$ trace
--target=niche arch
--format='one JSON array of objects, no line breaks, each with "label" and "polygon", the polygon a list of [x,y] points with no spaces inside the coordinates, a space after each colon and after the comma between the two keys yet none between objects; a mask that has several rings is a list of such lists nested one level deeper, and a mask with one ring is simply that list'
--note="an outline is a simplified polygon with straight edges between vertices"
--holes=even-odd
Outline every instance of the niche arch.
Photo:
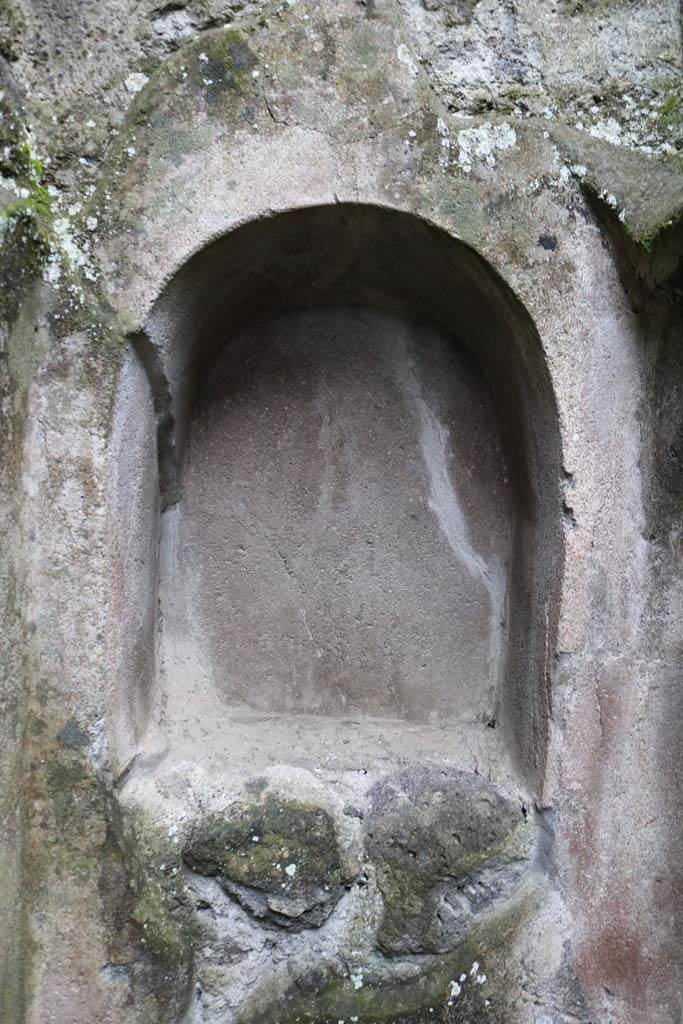
[{"label": "niche arch", "polygon": [[[526,310],[503,279],[473,249],[418,216],[379,206],[346,203],[296,209],[247,223],[196,252],[169,282],[134,344],[151,386],[156,417],[159,485],[159,561],[149,580],[159,599],[155,664],[140,671],[132,703],[140,735],[160,721],[171,749],[249,767],[278,760],[347,768],[356,758],[386,766],[407,756],[467,760],[467,752],[513,766],[515,776],[540,787],[545,762],[549,708],[548,659],[555,631],[562,552],[559,496],[560,438],[554,397],[539,335]],[[329,455],[347,447],[330,478]],[[438,647],[450,624],[455,639]],[[388,544],[378,567],[376,544]]]}]

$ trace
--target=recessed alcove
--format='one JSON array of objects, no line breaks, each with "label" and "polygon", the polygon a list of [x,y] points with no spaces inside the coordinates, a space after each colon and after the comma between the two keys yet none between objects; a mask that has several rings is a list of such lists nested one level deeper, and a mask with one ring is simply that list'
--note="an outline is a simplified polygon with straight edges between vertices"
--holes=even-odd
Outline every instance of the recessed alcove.
[{"label": "recessed alcove", "polygon": [[202,249],[170,282],[135,345],[152,387],[157,420],[160,489],[159,566],[147,579],[158,599],[155,669],[135,681],[138,733],[163,731],[169,755],[242,771],[281,762],[342,770],[436,757],[537,781],[546,757],[546,650],[553,628],[561,549],[558,516],[559,445],[554,401],[539,339],[529,316],[504,282],[472,250],[417,217],[380,208],[341,204],[293,211],[248,224]]}]

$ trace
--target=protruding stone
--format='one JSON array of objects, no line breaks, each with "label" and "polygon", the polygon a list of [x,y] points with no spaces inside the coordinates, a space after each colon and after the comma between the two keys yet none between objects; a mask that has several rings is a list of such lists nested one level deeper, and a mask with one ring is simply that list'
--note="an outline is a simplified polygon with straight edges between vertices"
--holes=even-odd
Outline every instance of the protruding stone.
[{"label": "protruding stone", "polygon": [[379,933],[380,944],[389,954],[442,953],[453,949],[463,938],[473,918],[510,894],[526,869],[533,828],[525,823],[524,811],[497,788],[475,775],[458,769],[425,766],[404,770],[379,782],[370,792],[371,806],[366,818],[366,850],[376,866],[385,909]]},{"label": "protruding stone", "polygon": [[351,881],[340,853],[336,829],[331,815],[321,807],[285,799],[268,792],[262,799],[234,805],[227,816],[214,815],[196,826],[183,850],[183,858],[191,869],[203,875],[216,876],[224,889],[255,916],[286,928],[318,927],[328,918],[343,892],[344,884]]}]

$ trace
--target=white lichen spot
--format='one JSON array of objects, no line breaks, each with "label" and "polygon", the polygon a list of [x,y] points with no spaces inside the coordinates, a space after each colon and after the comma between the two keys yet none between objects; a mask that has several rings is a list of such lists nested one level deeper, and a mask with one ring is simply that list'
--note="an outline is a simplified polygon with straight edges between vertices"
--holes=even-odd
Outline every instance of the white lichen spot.
[{"label": "white lichen spot", "polygon": [[135,94],[141,91],[149,81],[148,76],[141,72],[134,72],[129,74],[125,80],[125,86],[129,93]]},{"label": "white lichen spot", "polygon": [[576,164],[571,167],[572,172],[578,177],[584,179],[588,172],[586,166],[581,164]]},{"label": "white lichen spot", "polygon": [[73,267],[83,268],[87,262],[87,258],[85,254],[79,247],[74,240],[71,233],[69,220],[65,217],[59,217],[54,219],[53,228],[55,236],[58,241],[61,250]]},{"label": "white lichen spot", "polygon": [[487,978],[486,974],[482,973],[478,973],[476,977],[476,983],[480,985],[482,985],[486,982]]},{"label": "white lichen spot", "polygon": [[136,155],[136,148],[133,146],[129,146],[126,150],[127,155],[132,158]]},{"label": "white lichen spot", "polygon": [[260,74],[259,70],[254,70],[252,73],[252,79],[256,80],[257,79],[259,78]]},{"label": "white lichen spot", "polygon": [[412,55],[408,47],[404,44],[400,44],[397,48],[396,54],[399,61],[408,71],[411,76],[416,77],[419,75],[419,70],[413,59]]},{"label": "white lichen spot", "polygon": [[261,838],[257,835],[253,835],[252,838],[252,842],[257,843],[259,842],[259,838]]},{"label": "white lichen spot", "polygon": [[618,202],[616,198],[613,194],[609,193],[604,189],[599,193],[599,197],[604,200],[609,207],[613,209],[618,209]]},{"label": "white lichen spot", "polygon": [[623,134],[621,126],[613,117],[606,120],[600,120],[588,128],[588,133],[592,136],[615,145],[621,145],[623,141]]},{"label": "white lichen spot", "polygon": [[350,978],[353,984],[355,990],[360,990],[363,986],[363,972],[362,968],[358,968],[357,970],[350,973]]},{"label": "white lichen spot", "polygon": [[460,130],[457,137],[459,150],[458,161],[459,165],[466,174],[472,170],[474,160],[477,159],[489,166],[495,166],[496,162],[495,151],[503,151],[511,148],[517,143],[517,136],[513,127],[505,122],[494,126],[488,121],[478,127]]},{"label": "white lichen spot", "polygon": [[208,63],[209,59],[208,54],[205,52],[201,52],[198,56],[199,61],[200,61],[204,63]]},{"label": "white lichen spot", "polygon": [[478,961],[474,961],[472,965],[469,973],[471,978],[472,977],[473,977],[478,973],[479,969],[479,965]]},{"label": "white lichen spot", "polygon": [[441,151],[439,157],[439,165],[447,169],[449,163],[451,146],[448,127],[440,116],[437,120],[437,131],[440,137],[441,143]]},{"label": "white lichen spot", "polygon": [[89,216],[86,220],[86,227],[91,231],[95,231],[98,225],[98,221],[97,217],[93,216]]},{"label": "white lichen spot", "polygon": [[294,863],[290,863],[285,867],[285,871],[287,875],[292,879],[296,873],[297,869],[297,865]]},{"label": "white lichen spot", "polygon": [[467,974],[463,972],[459,977],[459,981],[461,984],[465,982],[467,978]]},{"label": "white lichen spot", "polygon": [[16,182],[14,178],[5,176],[0,173],[0,187],[9,191],[13,192],[14,194],[18,194],[18,187]]},{"label": "white lichen spot", "polygon": [[47,264],[43,272],[43,279],[48,283],[54,285],[58,284],[61,278],[61,268],[59,262],[59,256],[57,252],[52,251],[48,258]]},{"label": "white lichen spot", "polygon": [[451,999],[457,998],[460,994],[462,990],[461,986],[457,981],[451,980],[449,984],[451,989],[450,994]]}]

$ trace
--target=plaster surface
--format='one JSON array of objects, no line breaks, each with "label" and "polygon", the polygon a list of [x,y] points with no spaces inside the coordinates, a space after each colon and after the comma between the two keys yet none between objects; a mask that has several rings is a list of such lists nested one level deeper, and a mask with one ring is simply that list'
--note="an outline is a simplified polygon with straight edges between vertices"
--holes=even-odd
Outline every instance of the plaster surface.
[{"label": "plaster surface", "polygon": [[[361,307],[308,310],[250,324],[226,342],[219,362],[205,381],[192,416],[175,532],[172,576],[164,584],[165,677],[188,700],[194,680],[204,671],[223,702],[261,714],[403,719],[412,724],[485,723],[495,717],[495,694],[504,669],[507,623],[506,604],[514,494],[503,460],[500,431],[490,391],[469,356],[430,325]],[[172,663],[176,637],[196,641],[180,666]]]}]

